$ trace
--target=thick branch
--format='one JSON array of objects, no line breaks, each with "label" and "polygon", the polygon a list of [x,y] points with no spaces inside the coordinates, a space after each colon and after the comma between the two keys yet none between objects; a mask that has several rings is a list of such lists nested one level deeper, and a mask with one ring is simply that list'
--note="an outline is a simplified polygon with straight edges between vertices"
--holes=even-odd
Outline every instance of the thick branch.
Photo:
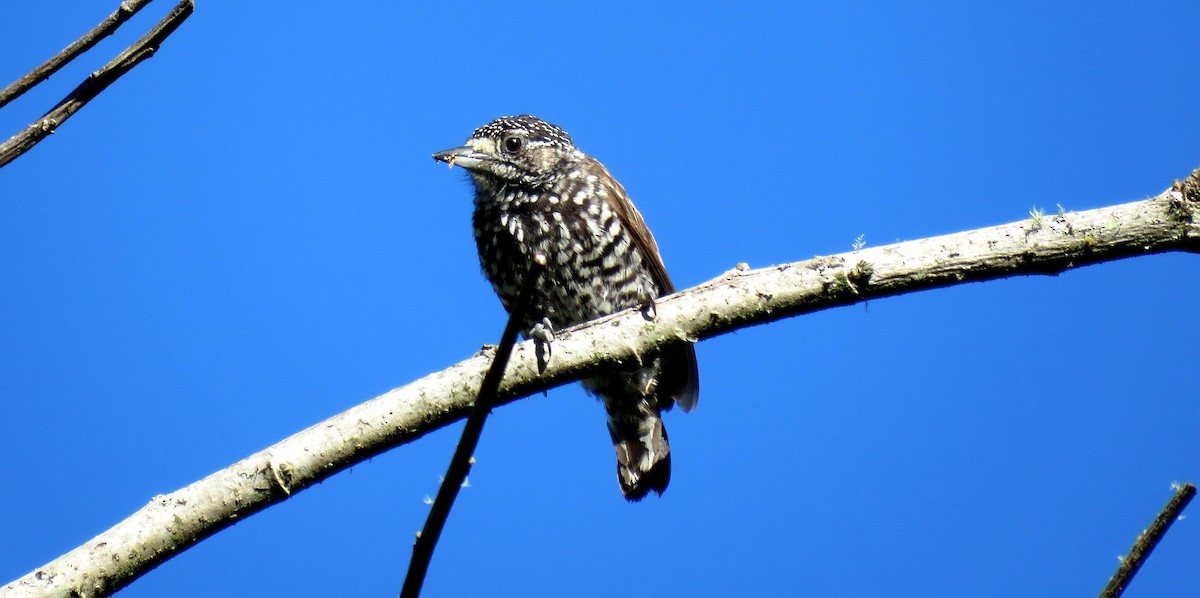
[{"label": "thick branch", "polygon": [[118,9],[98,25],[48,60],[0,91],[0,109],[56,72],[62,67],[112,33],[121,25],[152,0],[129,0],[121,3]]},{"label": "thick branch", "polygon": [[[1077,267],[1133,256],[1174,251],[1200,252],[1200,170],[1153,199],[1087,211],[1038,217],[1011,224],[873,248],[755,270],[737,269],[706,283],[657,301],[655,321],[647,322],[639,311],[627,311],[556,334],[553,358],[540,377],[535,346],[529,341],[517,346],[500,389],[502,403],[583,377],[597,370],[636,363],[641,356],[676,342],[692,342],[753,325],[857,302],[962,283],[1031,274],[1054,274]],[[374,455],[409,442],[467,415],[492,356],[485,352],[357,406],[171,494],[159,496],[124,521],[54,561],[5,586],[5,591],[92,596],[115,591],[161,562],[227,526]]]},{"label": "thick branch", "polygon": [[194,0],[182,0],[172,11],[144,36],[99,70],[94,72],[57,105],[36,122],[0,145],[0,167],[4,166],[26,152],[43,139],[51,134],[76,112],[110,85],[141,62],[155,54],[163,41],[194,11]]}]

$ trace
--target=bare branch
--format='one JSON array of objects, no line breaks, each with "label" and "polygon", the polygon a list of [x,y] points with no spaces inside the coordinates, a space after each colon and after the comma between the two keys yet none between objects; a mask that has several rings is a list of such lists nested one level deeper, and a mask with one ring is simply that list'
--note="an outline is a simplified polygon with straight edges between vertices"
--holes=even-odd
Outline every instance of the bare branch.
[{"label": "bare branch", "polygon": [[[693,342],[756,324],[878,298],[969,282],[1032,274],[1049,274],[1121,258],[1173,251],[1200,252],[1200,174],[1200,170],[1155,198],[1087,211],[1043,216],[1039,219],[878,247],[755,270],[739,269],[656,302],[656,318],[650,323],[633,309],[555,334],[554,356],[541,375],[533,341],[518,344],[498,393],[503,403],[607,369],[638,363],[639,357],[678,342]],[[372,456],[417,439],[464,416],[478,395],[480,383],[491,359],[486,351],[352,408],[171,494],[155,497],[146,507],[74,550],[4,587],[4,591],[94,596],[115,591],[163,561],[225,527]]]},{"label": "bare branch", "polygon": [[51,134],[85,104],[142,61],[150,57],[157,51],[161,44],[194,10],[194,0],[182,0],[172,11],[144,36],[99,70],[94,72],[57,105],[36,122],[0,145],[0,167],[4,166],[27,151],[43,139]]},{"label": "bare branch", "polygon": [[1117,598],[1123,594],[1124,590],[1173,523],[1178,519],[1184,508],[1190,503],[1196,492],[1196,487],[1189,482],[1178,487],[1176,493],[1147,529],[1140,534],[1128,555],[1122,559],[1120,566],[1100,595],[1100,598]]},{"label": "bare branch", "polygon": [[137,12],[153,0],[129,0],[121,3],[118,9],[98,25],[48,60],[0,91],[0,109],[56,72],[63,66],[92,47],[104,38],[116,31],[119,26],[128,20]]}]

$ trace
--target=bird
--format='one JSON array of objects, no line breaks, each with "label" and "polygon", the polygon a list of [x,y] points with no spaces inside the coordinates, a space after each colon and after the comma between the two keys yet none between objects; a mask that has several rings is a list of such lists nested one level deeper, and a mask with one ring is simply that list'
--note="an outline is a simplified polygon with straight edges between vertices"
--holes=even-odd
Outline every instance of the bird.
[{"label": "bird", "polygon": [[[504,116],[476,129],[464,145],[432,154],[435,160],[466,169],[474,186],[473,227],[481,268],[507,311],[512,311],[535,258],[546,263],[531,294],[522,324],[525,336],[552,343],[554,331],[629,308],[638,308],[653,318],[655,300],[675,291],[654,238],[623,187],[601,163],[576,147],[570,135],[558,126],[531,115]],[[651,490],[660,496],[669,484],[671,468],[670,446],[661,415],[677,404],[687,413],[697,405],[699,383],[696,356],[691,343],[680,343],[642,360],[634,369],[602,372],[581,381],[586,390],[600,399],[607,413],[607,425],[617,457],[617,478],[623,496],[631,502],[641,501]]]}]

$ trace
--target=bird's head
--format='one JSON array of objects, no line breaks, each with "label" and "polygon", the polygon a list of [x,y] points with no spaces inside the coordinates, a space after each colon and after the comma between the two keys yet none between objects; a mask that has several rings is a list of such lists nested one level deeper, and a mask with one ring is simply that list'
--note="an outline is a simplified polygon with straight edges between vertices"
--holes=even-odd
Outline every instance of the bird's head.
[{"label": "bird's head", "polygon": [[432,156],[436,160],[463,167],[471,174],[477,185],[489,187],[507,183],[535,185],[561,170],[565,163],[582,157],[567,133],[557,126],[529,115],[500,117],[475,131],[464,146],[437,152]]}]

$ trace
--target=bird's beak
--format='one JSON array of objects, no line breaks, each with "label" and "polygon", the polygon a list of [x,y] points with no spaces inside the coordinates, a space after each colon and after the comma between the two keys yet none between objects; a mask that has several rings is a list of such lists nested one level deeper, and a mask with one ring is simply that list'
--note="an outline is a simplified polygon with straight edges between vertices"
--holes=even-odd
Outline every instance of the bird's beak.
[{"label": "bird's beak", "polygon": [[483,161],[487,159],[486,154],[480,152],[469,146],[463,146],[438,152],[433,154],[433,158],[437,161],[446,162],[452,167],[458,165],[468,170],[475,170],[479,168]]}]

